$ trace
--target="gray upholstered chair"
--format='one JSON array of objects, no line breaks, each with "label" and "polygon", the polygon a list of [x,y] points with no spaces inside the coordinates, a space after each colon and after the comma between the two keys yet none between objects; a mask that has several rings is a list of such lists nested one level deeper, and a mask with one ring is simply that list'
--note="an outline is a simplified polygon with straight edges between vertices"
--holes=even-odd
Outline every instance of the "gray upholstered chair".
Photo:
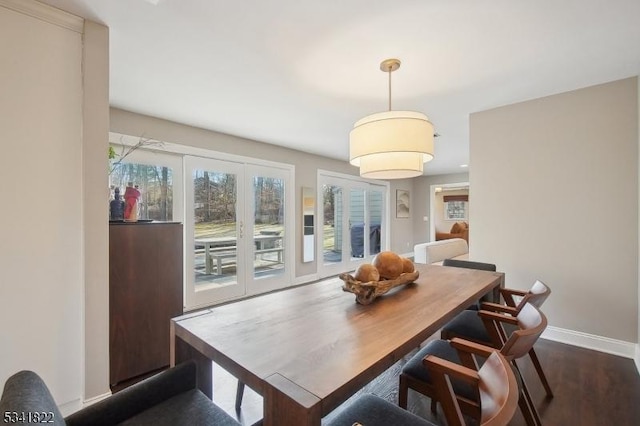
[{"label": "gray upholstered chair", "polygon": [[495,272],[497,269],[495,264],[486,263],[466,260],[458,259],[444,259],[442,265],[445,266],[456,267],[463,268],[481,270],[491,271]]},{"label": "gray upholstered chair", "polygon": [[343,410],[332,420],[326,426],[350,426],[359,424],[363,426],[387,426],[392,425],[415,426],[437,426],[432,423],[405,410],[377,396],[371,394],[367,394],[357,398],[352,404]]},{"label": "gray upholstered chair", "polygon": [[[478,407],[480,424],[484,426],[503,426],[512,418],[517,406],[518,396],[518,385],[514,374],[509,365],[509,361],[494,349],[488,348],[491,353],[487,356],[487,360],[479,371],[456,364],[432,355],[427,356],[422,362],[431,372],[434,378],[438,398],[442,403],[448,426],[461,426],[466,424],[461,414],[459,404],[448,383],[451,378],[463,381],[476,390],[483,405]],[[350,426],[354,425],[375,426],[401,425],[408,426],[435,426],[434,424],[412,414],[393,404],[373,395],[365,395],[358,398],[350,405],[339,413],[334,420],[328,421],[328,426]]]},{"label": "gray upholstered chair", "polygon": [[[480,317],[473,311],[464,311],[455,317],[441,329],[441,338],[448,341],[456,337],[500,348],[510,333],[517,328],[507,323],[504,328],[507,335],[502,336],[502,341],[493,341]],[[485,303],[484,308],[491,310],[498,310],[517,316],[518,312],[526,303],[530,303],[539,309],[551,292],[550,288],[540,280],[536,281],[528,291],[523,291],[505,288],[499,290],[507,306]],[[530,358],[542,383],[548,398],[553,398],[553,393],[533,346],[529,353]]]},{"label": "gray upholstered chair", "polygon": [[179,426],[195,425],[236,426],[241,425],[221,409],[196,388],[196,367],[194,363],[184,363],[154,376],[123,390],[104,400],[89,406],[63,419],[44,381],[33,371],[21,371],[8,378],[0,402],[0,412],[51,413],[51,419],[56,426],[65,426],[86,425],[90,426],[123,425],[164,425]]},{"label": "gray upholstered chair", "polygon": [[[439,398],[432,370],[423,367],[422,360],[431,355],[472,368],[480,365],[481,360],[493,352],[496,348],[456,338],[450,341],[444,340],[431,341],[407,362],[403,368],[399,378],[399,405],[403,408],[407,407],[408,388],[410,388],[431,398],[433,413]],[[500,348],[500,353],[513,364],[513,368],[517,371],[515,360],[527,354],[547,326],[546,317],[534,306],[528,302],[520,310],[516,317],[503,313],[487,311],[470,312],[481,317],[491,336],[504,335],[503,324],[511,324],[517,327]],[[480,397],[476,389],[454,377],[451,381],[451,386],[457,397],[462,413],[478,419],[481,414],[478,404]],[[520,386],[519,404],[528,426],[539,425],[540,419],[524,381],[518,372],[517,376]]]}]

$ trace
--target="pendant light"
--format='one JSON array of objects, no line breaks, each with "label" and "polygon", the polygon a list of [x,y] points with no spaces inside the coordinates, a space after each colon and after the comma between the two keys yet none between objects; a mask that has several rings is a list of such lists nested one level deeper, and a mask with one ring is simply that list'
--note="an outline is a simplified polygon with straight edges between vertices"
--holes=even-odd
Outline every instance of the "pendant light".
[{"label": "pendant light", "polygon": [[387,59],[381,63],[380,69],[388,73],[389,87],[389,111],[377,113],[365,117],[356,122],[350,134],[350,163],[360,168],[360,176],[375,179],[395,179],[416,177],[423,174],[423,164],[434,159],[434,127],[425,114],[412,111],[391,111],[391,73],[400,67],[400,61],[396,59]]}]

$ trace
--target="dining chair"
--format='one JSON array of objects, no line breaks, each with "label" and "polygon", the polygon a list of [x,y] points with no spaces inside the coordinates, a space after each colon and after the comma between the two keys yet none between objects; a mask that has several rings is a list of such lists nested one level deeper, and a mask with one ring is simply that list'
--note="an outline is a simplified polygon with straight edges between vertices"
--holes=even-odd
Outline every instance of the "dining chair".
[{"label": "dining chair", "polygon": [[359,397],[346,408],[341,411],[334,419],[329,421],[325,426],[385,426],[392,425],[415,426],[438,426],[433,423],[426,420],[382,398],[372,394],[366,394]]},{"label": "dining chair", "polygon": [[[513,364],[520,390],[518,403],[528,426],[541,425],[540,419],[525,383],[520,374],[515,360],[527,354],[547,325],[546,317],[532,304],[526,303],[515,318],[507,313],[481,310],[475,314],[480,316],[492,338],[500,339],[506,335],[502,324],[511,324],[517,326],[517,330],[510,334],[499,350],[504,357]],[[407,362],[403,368],[399,378],[399,405],[402,409],[407,407],[408,388],[412,389],[431,398],[431,410],[435,413],[440,396],[436,389],[437,383],[432,370],[424,367],[422,360],[431,355],[471,368],[476,368],[480,361],[477,357],[487,357],[497,348],[454,337],[451,341],[443,340],[431,341]],[[479,396],[477,391],[454,376],[450,384],[457,397],[461,412],[477,419],[481,414],[478,407]],[[471,357],[470,352],[476,355]]]},{"label": "dining chair", "polygon": [[458,259],[444,259],[442,265],[445,266],[456,267],[463,268],[481,270],[491,271],[496,272],[497,268],[495,264],[473,261]]},{"label": "dining chair", "polygon": [[[460,410],[458,401],[448,384],[451,377],[463,381],[477,390],[482,406],[478,406],[480,426],[503,426],[513,417],[518,403],[518,386],[516,378],[508,360],[493,348],[486,348],[491,352],[486,361],[479,370],[459,365],[433,355],[427,356],[422,362],[432,372],[438,397],[442,404],[448,426],[462,426],[466,424]],[[375,395],[368,394],[357,398],[354,402],[338,414],[336,418],[328,422],[328,426],[350,426],[354,425],[373,426],[401,425],[408,426],[435,426],[435,424],[413,414]],[[461,352],[465,350],[465,343],[460,343]]]},{"label": "dining chair", "polygon": [[[456,337],[499,348],[503,343],[499,341],[493,341],[480,317],[474,311],[464,311],[455,317],[441,329],[441,339],[448,340]],[[507,306],[484,302],[483,309],[493,310],[498,309],[516,316],[520,310],[526,303],[530,303],[539,309],[551,293],[551,289],[540,280],[536,280],[530,289],[526,291],[504,288],[499,290]],[[547,397],[553,398],[553,393],[533,346],[529,352],[530,358],[546,392]],[[517,328],[506,323],[505,328],[507,335]]]},{"label": "dining chair", "polygon": [[[198,425],[241,426],[239,422],[230,416],[197,388],[197,365],[193,362],[187,362],[170,368],[114,394],[107,398],[87,406],[63,418],[62,414],[43,379],[33,371],[25,370],[16,373],[7,379],[0,401],[0,412],[4,413],[4,421],[8,423],[48,423],[60,426],[138,425],[150,425],[187,426]],[[12,412],[14,417],[8,416]]]}]

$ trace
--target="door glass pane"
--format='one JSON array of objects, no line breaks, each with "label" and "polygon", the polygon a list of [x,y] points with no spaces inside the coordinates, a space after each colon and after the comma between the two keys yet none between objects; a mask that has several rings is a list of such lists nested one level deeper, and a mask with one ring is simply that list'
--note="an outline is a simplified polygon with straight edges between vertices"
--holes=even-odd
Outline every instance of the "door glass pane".
[{"label": "door glass pane", "polygon": [[383,206],[383,193],[380,191],[370,190],[368,193],[368,203],[367,201],[369,218],[369,254],[374,255],[380,252],[381,248],[381,236],[382,228],[381,230]]},{"label": "door glass pane", "polygon": [[342,238],[343,234],[342,217],[343,210],[342,201],[342,188],[337,186],[329,185],[324,184],[323,187],[323,213],[324,217],[323,230],[323,258],[325,264],[338,263],[342,261]]},{"label": "door glass pane", "polygon": [[111,201],[116,201],[110,203],[110,220],[122,220],[121,208],[124,201],[124,196],[127,186],[134,186],[140,193],[138,208],[138,220],[173,221],[173,170],[169,167],[137,163],[122,163],[116,164],[110,176],[111,190]]},{"label": "door glass pane", "polygon": [[254,278],[260,278],[284,273],[284,258],[285,222],[284,218],[285,214],[285,185],[283,179],[264,177],[254,177],[253,182],[254,206],[254,228],[253,242],[254,246],[253,257]]},{"label": "door glass pane", "polygon": [[225,286],[237,283],[237,267],[238,263],[237,248],[238,232],[237,219],[237,187],[236,176],[233,174],[197,169],[193,171],[194,199],[193,211],[194,215],[194,243],[195,255],[194,260],[196,291],[209,289],[213,286]]},{"label": "door glass pane", "polygon": [[356,188],[349,191],[349,207],[350,245],[351,257],[352,259],[363,258],[365,251],[365,236],[364,232],[365,228],[365,190]]}]

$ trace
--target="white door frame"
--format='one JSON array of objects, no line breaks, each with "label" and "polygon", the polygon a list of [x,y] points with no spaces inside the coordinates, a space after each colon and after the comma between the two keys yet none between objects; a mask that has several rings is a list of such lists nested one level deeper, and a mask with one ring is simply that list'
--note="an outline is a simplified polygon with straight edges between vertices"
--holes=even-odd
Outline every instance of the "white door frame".
[{"label": "white door frame", "polygon": [[[192,156],[184,156],[185,176],[189,178],[185,180],[185,220],[184,224],[185,240],[185,305],[188,310],[202,307],[226,300],[240,297],[246,294],[246,283],[244,278],[246,274],[246,256],[242,255],[247,251],[246,244],[247,238],[242,235],[243,222],[246,215],[245,210],[245,181],[244,165],[239,163]],[[235,210],[236,228],[235,232],[236,238],[236,278],[235,282],[223,285],[214,283],[195,285],[195,255],[193,251],[195,244],[194,240],[195,230],[193,174],[193,170],[206,170],[236,175],[236,203]]]},{"label": "white door frame", "polygon": [[245,233],[249,236],[254,235],[254,224],[255,198],[253,194],[253,177],[257,176],[283,179],[285,186],[284,205],[284,223],[285,231],[282,242],[284,250],[282,255],[284,264],[283,272],[268,277],[256,278],[253,266],[253,251],[255,246],[252,241],[248,246],[246,274],[245,278],[247,295],[254,295],[286,287],[293,284],[295,253],[295,196],[292,170],[272,167],[248,164],[245,169],[246,183],[246,196]]}]

